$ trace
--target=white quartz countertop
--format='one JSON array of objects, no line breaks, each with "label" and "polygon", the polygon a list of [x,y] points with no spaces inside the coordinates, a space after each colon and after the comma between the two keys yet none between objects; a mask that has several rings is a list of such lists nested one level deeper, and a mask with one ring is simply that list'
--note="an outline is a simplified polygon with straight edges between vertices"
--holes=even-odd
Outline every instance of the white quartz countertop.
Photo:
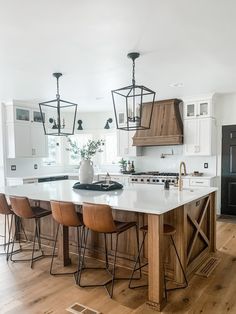
[{"label": "white quartz countertop", "polygon": [[182,205],[189,203],[217,190],[217,188],[202,188],[198,187],[193,189],[185,189],[179,192],[177,188],[172,187],[168,190],[164,190],[164,186],[154,185],[145,185],[132,183],[124,187],[123,190],[119,190],[106,192],[82,190],[75,190],[72,188],[76,180],[65,180],[63,181],[57,181],[42,183],[35,183],[26,185],[12,186],[8,186],[0,188],[0,191],[6,194],[6,195],[25,196],[31,199],[46,201],[54,200],[65,201],[70,201],[78,205],[84,202],[101,203],[110,205],[112,208],[152,214],[162,214]]}]

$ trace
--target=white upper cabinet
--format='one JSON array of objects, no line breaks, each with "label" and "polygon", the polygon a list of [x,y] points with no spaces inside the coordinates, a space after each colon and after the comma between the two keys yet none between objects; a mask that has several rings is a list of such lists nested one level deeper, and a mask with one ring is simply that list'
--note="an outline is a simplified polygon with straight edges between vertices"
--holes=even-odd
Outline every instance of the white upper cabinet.
[{"label": "white upper cabinet", "polygon": [[184,105],[184,119],[193,119],[199,117],[199,118],[206,117],[213,117],[213,111],[212,100],[210,99],[205,99],[207,100],[189,101],[185,102]]},{"label": "white upper cabinet", "polygon": [[184,155],[201,156],[208,156],[216,154],[216,121],[213,117],[213,108],[212,99],[208,99],[204,100],[200,100],[188,101],[184,102]]},{"label": "white upper cabinet", "polygon": [[32,149],[31,153],[33,157],[43,157],[48,156],[48,144],[47,137],[44,133],[44,131],[42,125],[34,125],[32,126],[31,127],[31,149]]},{"label": "white upper cabinet", "polygon": [[7,158],[28,157],[46,157],[48,154],[48,142],[47,137],[44,133],[40,111],[37,109],[18,106],[12,105],[6,105],[6,126],[7,148]]},{"label": "white upper cabinet", "polygon": [[186,119],[184,122],[184,155],[201,156],[206,156],[215,155],[216,130],[215,119],[211,118],[201,118],[197,119]]},{"label": "white upper cabinet", "polygon": [[135,131],[131,131],[117,130],[117,155],[121,157],[131,157],[140,156],[141,154],[141,147],[139,147],[133,146],[133,137],[135,133]]}]

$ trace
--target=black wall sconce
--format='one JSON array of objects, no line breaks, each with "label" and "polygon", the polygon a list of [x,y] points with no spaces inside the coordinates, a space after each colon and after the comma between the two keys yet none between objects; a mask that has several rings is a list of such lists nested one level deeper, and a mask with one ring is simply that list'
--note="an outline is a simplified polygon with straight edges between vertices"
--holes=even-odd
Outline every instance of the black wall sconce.
[{"label": "black wall sconce", "polygon": [[81,120],[79,120],[77,121],[78,125],[77,130],[83,130],[82,123],[84,122]]},{"label": "black wall sconce", "polygon": [[114,122],[113,121],[112,118],[109,118],[106,122],[105,127],[104,125],[104,129],[110,129],[110,123]]}]

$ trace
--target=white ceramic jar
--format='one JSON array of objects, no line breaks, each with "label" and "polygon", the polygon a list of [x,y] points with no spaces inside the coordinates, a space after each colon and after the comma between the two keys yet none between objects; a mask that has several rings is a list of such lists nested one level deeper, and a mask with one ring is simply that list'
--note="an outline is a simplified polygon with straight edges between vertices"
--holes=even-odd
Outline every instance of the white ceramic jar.
[{"label": "white ceramic jar", "polygon": [[93,163],[90,159],[86,160],[85,159],[80,162],[79,177],[79,179],[81,184],[90,184],[93,182],[94,174]]}]

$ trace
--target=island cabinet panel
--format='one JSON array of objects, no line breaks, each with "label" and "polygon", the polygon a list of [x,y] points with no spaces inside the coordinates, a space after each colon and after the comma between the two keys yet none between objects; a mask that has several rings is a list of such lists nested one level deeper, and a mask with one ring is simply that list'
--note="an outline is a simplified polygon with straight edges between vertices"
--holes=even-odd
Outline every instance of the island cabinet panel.
[{"label": "island cabinet panel", "polygon": [[206,197],[185,205],[185,210],[187,219],[186,242],[186,250],[187,254],[186,261],[186,268],[189,275],[193,273],[196,269],[204,260],[211,252],[215,252],[215,233],[212,231],[215,227],[215,204],[214,197],[210,195]]},{"label": "island cabinet panel", "polygon": [[[171,224],[177,229],[174,238],[180,258],[189,278],[190,278],[202,262],[211,254],[216,251],[215,240],[215,192],[204,197],[169,211],[161,215],[149,215],[140,213],[118,210],[113,210],[113,215],[115,220],[126,221],[136,221],[139,228],[147,223],[152,230],[152,237],[148,236],[144,245],[144,249],[142,255],[142,262],[149,260],[149,270],[159,266],[160,269],[160,263],[164,263],[165,273],[166,277],[180,284],[184,282],[183,274],[182,273],[172,246],[168,236],[160,237],[160,233],[163,228],[163,223]],[[136,236],[135,227],[120,235],[118,247],[118,260],[119,264],[133,268],[133,261],[137,253]],[[70,264],[69,252],[77,253],[77,234],[75,228],[70,228],[68,233],[67,228],[61,228],[58,241],[59,255],[66,265]],[[89,234],[87,255],[104,259],[104,235],[91,232]],[[57,224],[50,215],[41,219],[41,232],[43,237],[42,242],[52,246],[50,239],[54,238]],[[28,237],[32,239],[34,228],[34,220],[26,220],[23,222]],[[115,235],[108,235],[108,248],[110,256],[114,255]],[[50,209],[50,202],[40,202],[40,206],[44,208]],[[140,244],[144,234],[139,230]],[[150,286],[155,285],[155,282],[149,281]],[[77,206],[77,210],[81,212],[81,206]],[[156,256],[152,263],[152,256]],[[162,290],[156,293],[162,294]],[[157,291],[157,287],[153,290]]]}]

